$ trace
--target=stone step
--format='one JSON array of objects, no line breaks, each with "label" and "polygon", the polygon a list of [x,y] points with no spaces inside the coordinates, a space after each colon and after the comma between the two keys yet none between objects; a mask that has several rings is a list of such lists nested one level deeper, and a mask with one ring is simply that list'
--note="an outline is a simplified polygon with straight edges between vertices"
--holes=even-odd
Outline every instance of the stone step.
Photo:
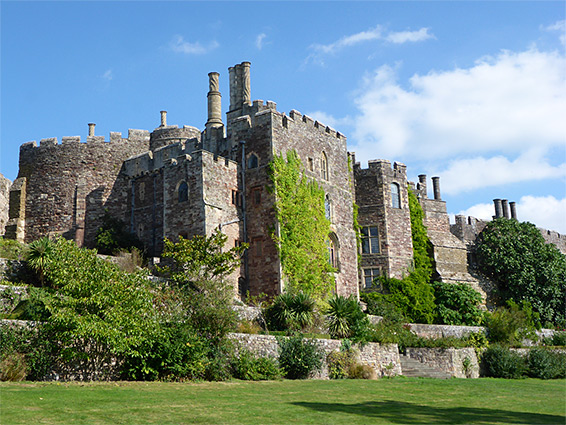
[{"label": "stone step", "polygon": [[402,375],[410,377],[422,377],[440,379],[446,379],[451,378],[451,375],[445,372],[431,367],[415,359],[405,356],[407,355],[400,354],[400,360],[402,372]]}]

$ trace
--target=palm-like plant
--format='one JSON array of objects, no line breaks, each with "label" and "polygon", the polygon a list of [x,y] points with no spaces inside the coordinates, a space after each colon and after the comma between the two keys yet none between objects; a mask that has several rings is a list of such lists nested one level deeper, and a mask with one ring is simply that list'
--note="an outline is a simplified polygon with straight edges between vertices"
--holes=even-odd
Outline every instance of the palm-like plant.
[{"label": "palm-like plant", "polygon": [[328,302],[328,307],[325,312],[327,316],[328,330],[331,337],[337,339],[354,337],[359,335],[355,335],[362,333],[367,326],[368,321],[357,300],[352,296],[347,298],[339,295],[334,295]]},{"label": "palm-like plant", "polygon": [[274,299],[273,303],[266,311],[266,315],[271,326],[275,330],[302,330],[313,323],[314,310],[315,302],[313,298],[301,292],[296,294],[286,293],[281,294]]},{"label": "palm-like plant", "polygon": [[50,260],[53,249],[52,243],[47,236],[30,243],[26,258],[28,264],[38,275],[42,287],[45,286],[45,270],[47,265]]}]

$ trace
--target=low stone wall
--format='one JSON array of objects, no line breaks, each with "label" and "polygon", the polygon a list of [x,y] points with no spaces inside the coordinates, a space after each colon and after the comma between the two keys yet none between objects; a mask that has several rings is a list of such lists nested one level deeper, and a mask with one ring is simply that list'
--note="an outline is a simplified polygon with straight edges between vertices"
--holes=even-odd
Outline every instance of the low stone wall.
[{"label": "low stone wall", "polygon": [[415,359],[428,366],[445,372],[449,374],[453,377],[462,378],[479,378],[480,370],[478,360],[474,348],[462,348],[458,349],[454,348],[414,348],[406,347],[406,355],[411,358]]},{"label": "low stone wall", "polygon": [[7,314],[11,312],[17,305],[21,300],[27,296],[27,291],[26,287],[21,286],[5,285],[0,285],[0,314]]},{"label": "low stone wall", "polygon": [[[358,351],[358,362],[369,366],[375,371],[377,377],[401,375],[401,368],[398,347],[396,344],[385,344],[369,343],[361,347],[356,347]],[[276,337],[268,335],[248,334],[234,333],[229,336],[238,343],[239,347],[244,348],[259,356],[265,356],[274,358],[278,358],[278,345]],[[322,339],[315,339],[316,344],[323,350],[326,355],[334,351],[339,351],[342,343],[340,340]],[[322,370],[311,377],[316,379],[328,379],[328,368],[325,360]]]},{"label": "low stone wall", "polygon": [[414,324],[408,324],[410,330],[418,336],[420,337],[434,339],[445,337],[454,337],[461,338],[470,334],[479,332],[486,333],[486,328],[481,326],[466,326],[444,325]]}]

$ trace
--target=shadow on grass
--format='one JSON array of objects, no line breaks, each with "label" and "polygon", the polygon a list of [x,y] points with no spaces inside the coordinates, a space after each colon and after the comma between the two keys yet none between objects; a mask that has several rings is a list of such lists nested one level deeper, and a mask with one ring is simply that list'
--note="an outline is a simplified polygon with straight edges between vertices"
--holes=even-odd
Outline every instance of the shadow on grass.
[{"label": "shadow on grass", "polygon": [[364,416],[371,418],[381,418],[391,423],[404,424],[427,424],[432,423],[439,424],[502,423],[525,424],[556,424],[565,423],[565,417],[561,416],[543,414],[515,412],[488,408],[475,408],[455,407],[449,408],[433,407],[398,401],[354,403],[353,404],[337,403],[295,402],[291,404],[321,412],[332,413],[345,413]]}]

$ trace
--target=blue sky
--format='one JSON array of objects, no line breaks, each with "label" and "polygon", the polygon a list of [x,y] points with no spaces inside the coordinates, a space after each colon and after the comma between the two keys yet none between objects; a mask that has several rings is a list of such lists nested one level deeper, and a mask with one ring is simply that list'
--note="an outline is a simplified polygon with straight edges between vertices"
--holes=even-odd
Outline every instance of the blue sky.
[{"label": "blue sky", "polygon": [[519,219],[566,233],[566,102],[565,7],[563,2],[158,2],[1,2],[1,129],[0,172],[12,180],[16,179],[19,145],[30,140],[79,135],[86,141],[89,121],[97,124],[96,134],[108,137],[110,130],[127,134],[128,127],[151,130],[160,124],[160,110],[168,110],[168,124],[191,125],[204,129],[209,71],[219,71],[224,113],[229,103],[227,67],[246,60],[251,61],[252,99],[273,100],[284,113],[296,108],[347,135],[349,148],[365,166],[366,160],[382,158],[406,163],[410,179],[416,182],[418,174],[439,175],[443,197],[450,213],[489,218],[493,213],[492,198],[516,200]]}]

